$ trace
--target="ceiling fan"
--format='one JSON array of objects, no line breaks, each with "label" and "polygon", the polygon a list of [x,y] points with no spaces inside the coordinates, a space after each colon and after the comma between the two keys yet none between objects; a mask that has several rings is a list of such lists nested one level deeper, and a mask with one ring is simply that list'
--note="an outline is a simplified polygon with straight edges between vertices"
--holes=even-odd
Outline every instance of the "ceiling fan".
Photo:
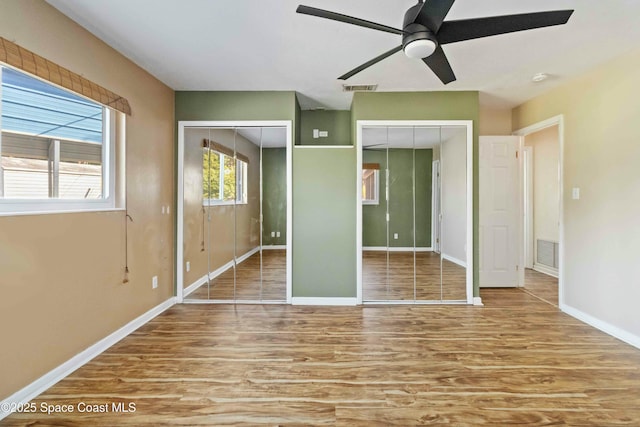
[{"label": "ceiling fan", "polygon": [[574,10],[563,10],[447,21],[443,21],[456,0],[420,0],[417,4],[408,9],[405,14],[402,30],[358,18],[307,6],[299,5],[296,12],[303,14],[329,19],[402,36],[402,44],[380,55],[342,75],[338,79],[345,80],[401,50],[409,57],[422,59],[443,83],[448,84],[457,79],[441,46],[446,44],[520,31],[566,24]]}]

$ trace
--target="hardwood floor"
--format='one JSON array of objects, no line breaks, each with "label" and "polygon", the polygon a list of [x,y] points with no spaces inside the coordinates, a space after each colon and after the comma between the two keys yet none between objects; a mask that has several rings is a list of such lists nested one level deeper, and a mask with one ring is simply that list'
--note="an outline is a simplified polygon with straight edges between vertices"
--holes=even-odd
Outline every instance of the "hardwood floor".
[{"label": "hardwood floor", "polygon": [[[363,251],[363,301],[379,301],[392,300],[401,301],[414,300],[414,252],[389,252],[387,257],[387,252],[379,251]],[[432,252],[417,252],[415,259],[415,299],[419,301],[466,300],[466,269],[447,260],[441,260],[440,255]]]},{"label": "hardwood floor", "polygon": [[41,395],[34,403],[54,404],[104,403],[119,402],[136,404],[134,413],[52,413],[15,414],[2,421],[0,425],[112,426],[211,425],[322,425],[357,426],[397,425],[514,426],[571,425],[594,426],[640,425],[640,351],[561,313],[554,307],[518,289],[482,289],[484,307],[458,306],[405,306],[309,307],[278,305],[178,305],[164,313]]},{"label": "hardwood floor", "polygon": [[558,279],[531,269],[525,269],[525,285],[523,290],[544,301],[557,307],[559,299],[558,296]]},{"label": "hardwood floor", "polygon": [[[237,265],[235,276],[233,267],[211,280],[209,284],[204,284],[186,298],[193,300],[227,300],[231,301],[235,300],[256,301],[286,301],[286,250],[274,249],[262,250],[262,258],[258,252]],[[259,267],[262,259],[262,273]],[[234,288],[234,277],[235,279],[235,291]]]}]

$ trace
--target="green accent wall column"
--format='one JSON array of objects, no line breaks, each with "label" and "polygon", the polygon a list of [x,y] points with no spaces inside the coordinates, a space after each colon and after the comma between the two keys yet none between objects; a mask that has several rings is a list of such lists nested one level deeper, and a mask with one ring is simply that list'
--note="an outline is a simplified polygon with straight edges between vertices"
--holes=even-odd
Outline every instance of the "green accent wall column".
[{"label": "green accent wall column", "polygon": [[293,174],[294,178],[293,199],[293,250],[293,297],[356,297],[356,171],[354,166],[356,162],[356,153],[353,147],[344,148],[296,147],[293,153]]}]

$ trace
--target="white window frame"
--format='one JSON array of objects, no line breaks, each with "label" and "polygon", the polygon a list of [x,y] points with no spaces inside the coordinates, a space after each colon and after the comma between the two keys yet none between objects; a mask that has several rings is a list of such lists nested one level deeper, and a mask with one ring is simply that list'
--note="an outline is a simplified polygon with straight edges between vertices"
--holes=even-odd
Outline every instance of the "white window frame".
[{"label": "white window frame", "polygon": [[374,171],[375,183],[375,198],[373,199],[362,199],[362,204],[365,205],[379,205],[380,181],[380,170],[378,169],[363,169],[363,171],[366,170],[372,170]]},{"label": "white window frame", "polygon": [[224,163],[225,157],[231,157],[215,150],[211,150],[220,156],[220,161],[219,194],[220,198],[216,199],[203,199],[203,206],[214,206],[237,205],[246,205],[248,202],[247,193],[248,163],[236,158],[236,163],[235,167],[236,175],[236,196],[235,200],[223,200],[224,184]]},{"label": "white window frame", "polygon": [[[83,199],[79,200],[69,199],[10,199],[0,198],[0,216],[6,216],[73,212],[115,210],[116,167],[116,143],[115,139],[116,131],[116,120],[115,113],[109,108],[103,106],[103,139],[102,143],[103,199]],[[2,90],[0,84],[0,120],[2,110]],[[2,77],[2,69],[5,65],[0,66],[0,82]],[[2,137],[0,131],[0,154],[2,145]],[[38,78],[27,73],[19,71],[32,77]],[[80,95],[64,89],[75,95]],[[0,176],[0,185],[3,180]],[[44,82],[53,85],[49,82]]]}]

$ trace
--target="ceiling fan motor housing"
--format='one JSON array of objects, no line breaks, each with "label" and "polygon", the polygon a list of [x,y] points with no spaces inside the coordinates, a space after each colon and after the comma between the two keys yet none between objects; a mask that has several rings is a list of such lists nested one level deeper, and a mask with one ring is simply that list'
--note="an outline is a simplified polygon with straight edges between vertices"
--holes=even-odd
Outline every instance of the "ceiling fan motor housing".
[{"label": "ceiling fan motor housing", "polygon": [[408,56],[415,56],[411,54],[410,55],[411,49],[407,50],[407,46],[416,41],[429,41],[433,43],[433,51],[438,47],[438,42],[434,33],[428,28],[422,24],[416,23],[416,19],[422,7],[422,3],[419,3],[406,11],[404,18],[403,29],[404,32],[402,42],[403,49]]}]

